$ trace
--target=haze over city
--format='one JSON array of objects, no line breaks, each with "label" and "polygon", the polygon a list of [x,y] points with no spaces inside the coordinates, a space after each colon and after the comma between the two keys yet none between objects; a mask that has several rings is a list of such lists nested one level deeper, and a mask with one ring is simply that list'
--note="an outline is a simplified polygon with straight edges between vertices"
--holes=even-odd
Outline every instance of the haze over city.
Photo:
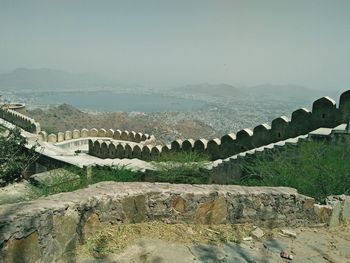
[{"label": "haze over city", "polygon": [[166,1],[14,1],[0,0],[0,73],[6,73],[18,68],[46,68],[65,71],[73,73],[92,72],[126,85],[173,87],[189,84],[206,83],[226,83],[236,86],[251,86],[268,83],[281,85],[294,84],[314,89],[331,89],[342,90],[350,86],[350,51],[350,1]]}]

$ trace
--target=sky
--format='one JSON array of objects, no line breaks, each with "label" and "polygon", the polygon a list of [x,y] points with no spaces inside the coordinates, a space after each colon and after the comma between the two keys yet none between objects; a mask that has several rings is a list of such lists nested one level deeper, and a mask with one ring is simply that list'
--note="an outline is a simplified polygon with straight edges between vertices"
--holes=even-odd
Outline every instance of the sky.
[{"label": "sky", "polygon": [[0,72],[7,72],[19,67],[34,68],[50,68],[73,72],[93,72],[110,76],[124,83],[138,83],[142,85],[169,86],[200,83],[227,83],[232,85],[287,84],[295,84],[313,88],[323,88],[346,89],[350,87],[350,0],[288,0],[230,0],[172,0],[113,1],[103,0],[56,0],[0,0]]}]

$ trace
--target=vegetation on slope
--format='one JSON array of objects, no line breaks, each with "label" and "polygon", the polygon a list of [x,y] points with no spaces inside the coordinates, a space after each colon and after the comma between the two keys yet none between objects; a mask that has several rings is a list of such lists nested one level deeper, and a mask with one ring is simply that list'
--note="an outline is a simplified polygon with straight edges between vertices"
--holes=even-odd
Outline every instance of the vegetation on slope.
[{"label": "vegetation on slope", "polygon": [[27,142],[26,138],[22,137],[19,129],[16,129],[5,131],[2,128],[2,133],[0,136],[0,186],[6,185],[6,184],[20,181],[24,178],[26,171],[29,167],[38,158],[38,154],[35,151],[35,147],[30,148],[32,149],[25,150],[25,146]]},{"label": "vegetation on slope", "polygon": [[309,141],[301,144],[297,147],[289,148],[283,151],[276,153],[271,156],[261,156],[253,160],[245,161],[242,166],[244,172],[247,176],[239,182],[236,183],[253,186],[283,186],[296,188],[302,194],[313,197],[320,201],[324,200],[328,195],[350,194],[350,140],[333,142],[319,141]]},{"label": "vegetation on slope", "polygon": [[[171,123],[166,123],[162,118],[154,119],[149,115],[141,114],[131,114],[120,112],[106,113],[92,114],[80,111],[79,109],[67,104],[62,104],[62,105],[45,110],[39,109],[28,111],[28,114],[42,124],[42,129],[49,133],[63,132],[69,130],[87,128],[87,129],[96,128],[115,129],[126,130],[146,133],[155,135],[158,140],[166,142],[181,138],[203,137],[205,138],[217,135],[215,130],[211,127],[200,121],[196,120],[192,120],[174,121]],[[163,113],[171,115],[177,113]]]},{"label": "vegetation on slope", "polygon": [[[66,176],[55,176],[55,178],[49,182],[44,182],[37,185],[33,189],[38,196],[45,195],[45,196],[58,193],[65,192],[69,192],[88,187],[88,186],[96,183],[105,181],[124,182],[143,181],[141,173],[129,170],[124,167],[93,167],[89,176],[87,175],[86,170],[76,167],[68,166],[61,170],[66,170]],[[75,177],[71,175],[79,175]]]}]

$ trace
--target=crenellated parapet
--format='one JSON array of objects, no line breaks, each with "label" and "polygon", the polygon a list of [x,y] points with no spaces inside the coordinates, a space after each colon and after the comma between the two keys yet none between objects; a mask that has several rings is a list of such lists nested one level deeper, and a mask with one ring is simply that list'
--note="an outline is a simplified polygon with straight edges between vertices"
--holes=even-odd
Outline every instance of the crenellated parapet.
[{"label": "crenellated parapet", "polygon": [[32,133],[37,134],[41,131],[40,124],[33,119],[17,111],[5,108],[0,108],[0,118],[1,118],[19,127],[28,132]]},{"label": "crenellated parapet", "polygon": [[[125,154],[119,154],[117,158],[136,158],[144,160],[150,160],[165,153],[182,151],[187,152],[196,152],[206,154],[213,160],[222,159],[263,146],[307,134],[312,131],[321,127],[332,128],[342,123],[350,121],[350,90],[343,93],[340,97],[338,109],[335,101],[328,97],[323,97],[313,102],[311,111],[305,108],[300,108],[291,113],[291,119],[285,116],[282,116],[272,120],[271,125],[265,124],[261,124],[252,129],[246,129],[240,130],[235,134],[233,133],[227,134],[219,138],[208,140],[203,138],[199,139],[174,140],[168,145],[137,145],[119,144]],[[131,139],[141,136],[137,134],[130,135],[130,133],[118,131],[118,138],[131,138],[130,141],[137,142],[139,141]],[[103,147],[98,142],[94,147]],[[94,155],[94,153],[98,149],[94,149],[90,154]],[[99,155],[103,158],[114,158],[105,156]]]},{"label": "crenellated parapet", "polygon": [[139,133],[132,131],[123,131],[110,129],[108,130],[102,128],[100,129],[93,128],[89,130],[89,129],[84,128],[80,130],[79,129],[75,129],[72,131],[69,130],[64,132],[59,132],[56,134],[47,134],[44,130],[38,133],[40,142],[41,141],[52,143],[58,143],[71,140],[87,138],[102,138],[114,140],[126,141],[138,143],[142,142],[146,142],[155,137],[147,134]]}]

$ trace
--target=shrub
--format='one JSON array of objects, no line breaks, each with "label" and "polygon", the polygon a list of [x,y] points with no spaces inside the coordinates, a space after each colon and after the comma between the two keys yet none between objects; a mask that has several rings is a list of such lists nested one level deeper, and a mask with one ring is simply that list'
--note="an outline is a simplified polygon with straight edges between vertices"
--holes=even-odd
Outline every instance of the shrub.
[{"label": "shrub", "polygon": [[191,152],[186,152],[182,151],[180,152],[171,152],[163,154],[160,156],[155,158],[154,161],[157,162],[172,162],[185,163],[198,162],[202,162],[209,161],[210,157],[206,154],[202,153],[199,153],[195,151]]},{"label": "shrub", "polygon": [[309,141],[301,144],[297,147],[293,148],[289,148],[283,151],[275,153],[271,156],[263,156],[252,160],[244,161],[241,168],[246,176],[238,183],[246,185],[265,186],[283,186],[296,188],[301,193],[313,197],[319,201],[323,201],[328,195],[346,194],[350,194],[350,140],[330,142],[320,141]]},{"label": "shrub", "polygon": [[22,137],[19,128],[14,128],[16,129],[11,129],[1,135],[0,136],[0,185],[3,186],[9,183],[20,181],[24,178],[25,173],[29,166],[35,162],[39,156],[39,154],[35,152],[35,146],[29,149],[24,148],[27,142],[26,138]]},{"label": "shrub", "polygon": [[[45,184],[45,183],[37,185],[35,190],[37,195],[49,195],[64,192],[69,192],[84,188],[92,184],[104,181],[129,182],[142,180],[142,173],[136,172],[129,170],[124,167],[115,166],[113,167],[95,167],[92,169],[92,173],[91,177],[87,177],[84,169],[73,166],[68,166],[63,169],[67,171],[67,177],[57,177],[51,180],[49,184]],[[72,174],[78,175],[78,178],[72,176]]]}]

